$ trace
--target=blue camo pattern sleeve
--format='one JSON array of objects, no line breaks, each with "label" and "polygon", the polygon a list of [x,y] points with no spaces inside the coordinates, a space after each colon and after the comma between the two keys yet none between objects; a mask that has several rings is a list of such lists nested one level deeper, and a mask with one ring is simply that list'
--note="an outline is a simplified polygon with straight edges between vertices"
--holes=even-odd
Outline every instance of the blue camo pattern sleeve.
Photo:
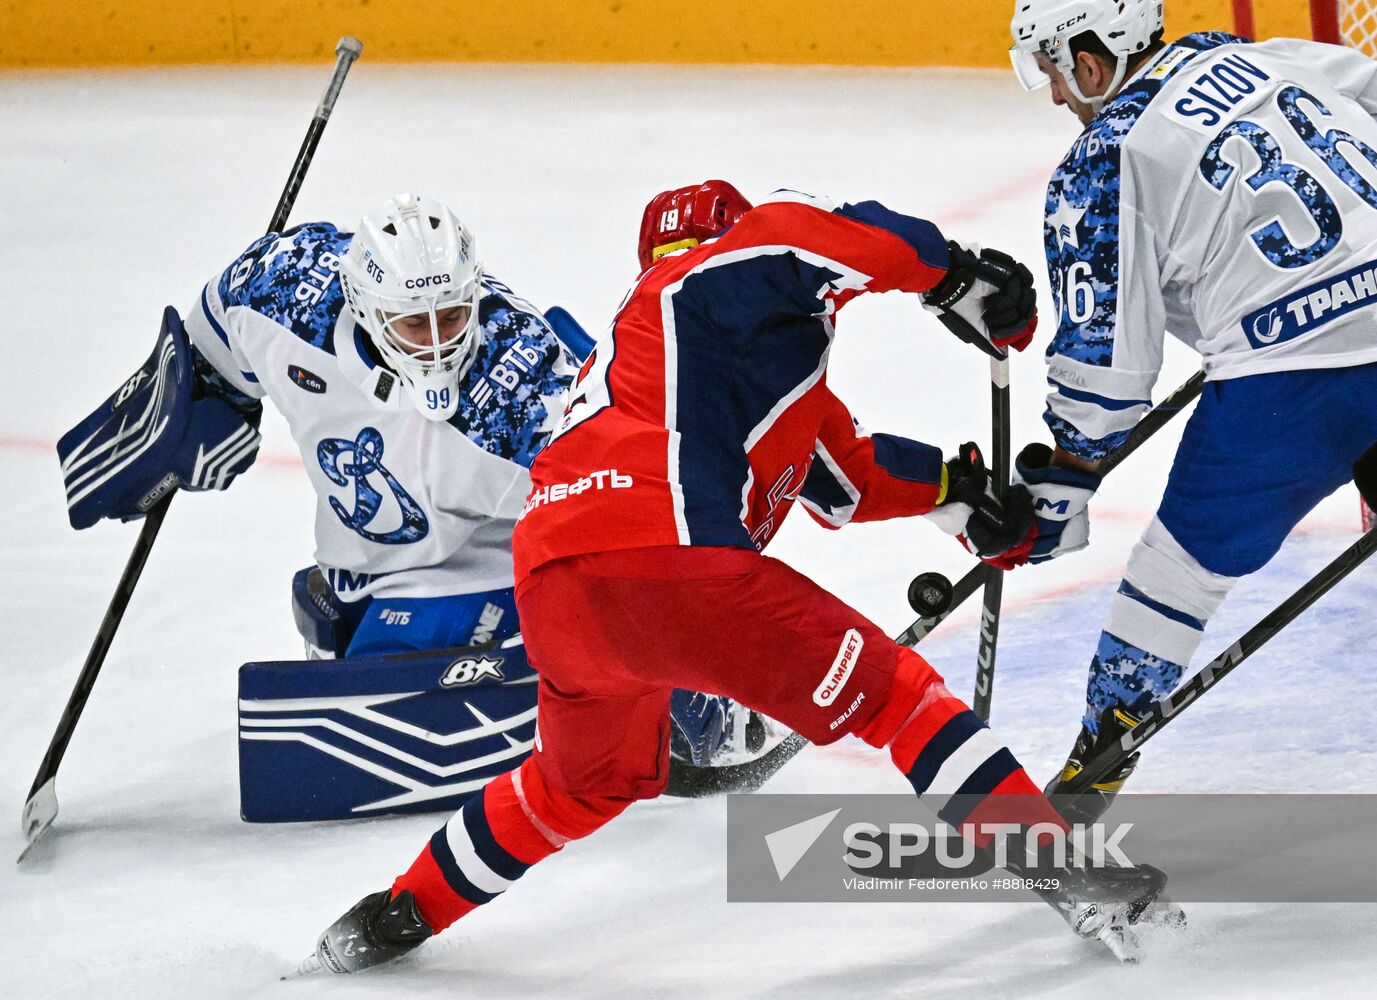
[{"label": "blue camo pattern sleeve", "polygon": [[[331,332],[345,303],[338,272],[353,235],[324,222],[304,224],[280,234],[271,234],[253,243],[221,276],[217,290],[225,311],[242,306],[272,320],[316,348],[331,350]],[[216,333],[224,339],[223,330]]]},{"label": "blue camo pattern sleeve", "polygon": [[484,275],[485,294],[478,307],[484,342],[462,386],[459,410],[448,422],[485,451],[527,468],[549,440],[561,410],[563,396],[579,367],[540,312],[510,291],[503,283]]},{"label": "blue camo pattern sleeve", "polygon": [[[1121,445],[1151,404],[1149,393],[1157,372],[1115,372],[1116,349],[1126,337],[1161,337],[1162,330],[1120,329],[1119,319],[1126,306],[1120,302],[1121,266],[1127,256],[1126,233],[1121,232],[1124,142],[1165,82],[1190,63],[1185,58],[1161,76],[1145,75],[1132,82],[1093,119],[1054,172],[1046,191],[1044,237],[1049,278],[1059,323],[1046,354],[1050,391],[1044,417],[1059,447],[1084,460],[1097,461]],[[1186,36],[1166,48],[1154,63],[1160,65],[1189,53],[1240,40],[1220,31]]]}]

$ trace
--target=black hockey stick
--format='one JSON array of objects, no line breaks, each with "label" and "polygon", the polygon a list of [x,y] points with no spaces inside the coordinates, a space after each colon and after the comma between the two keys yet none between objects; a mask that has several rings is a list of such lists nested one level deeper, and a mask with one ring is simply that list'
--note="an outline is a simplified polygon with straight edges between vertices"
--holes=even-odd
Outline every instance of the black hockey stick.
[{"label": "black hockey stick", "polygon": [[[994,566],[985,563],[983,578],[983,602],[979,635],[975,689],[972,708],[981,720],[988,722],[990,716],[1004,573]],[[1009,389],[1009,364],[1007,354],[1003,357],[990,359],[990,372],[992,399],[992,488],[996,499],[1002,504],[1008,497],[1012,464]]]},{"label": "black hockey stick", "polygon": [[[58,805],[55,790],[55,776],[143,569],[170,505],[174,491],[155,504],[147,513],[134,546],[39,769],[21,814],[21,830],[25,838],[25,846],[18,859],[20,863],[57,817]],[[280,232],[292,208],[344,80],[353,62],[362,54],[362,42],[346,35],[337,44],[334,71],[313,117],[271,221],[268,232]]]},{"label": "black hockey stick", "polygon": [[[1154,707],[1142,722],[1125,733],[1122,738],[1089,760],[1080,772],[1057,794],[1078,794],[1119,767],[1149,739],[1360,565],[1377,549],[1377,527],[1362,536],[1221,654],[1207,664],[1183,685]],[[1354,480],[1362,496],[1371,505],[1377,498],[1377,444],[1373,444],[1354,464]]]},{"label": "black hockey stick", "polygon": [[675,758],[671,760],[666,795],[683,798],[698,798],[730,793],[743,793],[756,790],[808,744],[808,739],[796,732],[792,732],[779,743],[758,758],[740,763],[720,766],[697,765]]},{"label": "black hockey stick", "polygon": [[[1139,448],[1164,425],[1200,395],[1205,379],[1204,371],[1196,373],[1144,416],[1121,446],[1102,460],[1098,469],[1100,476],[1105,476]],[[917,644],[981,587],[987,566],[980,563],[951,586],[951,599],[945,610],[932,614],[921,614],[895,641],[901,645],[912,646]]]}]

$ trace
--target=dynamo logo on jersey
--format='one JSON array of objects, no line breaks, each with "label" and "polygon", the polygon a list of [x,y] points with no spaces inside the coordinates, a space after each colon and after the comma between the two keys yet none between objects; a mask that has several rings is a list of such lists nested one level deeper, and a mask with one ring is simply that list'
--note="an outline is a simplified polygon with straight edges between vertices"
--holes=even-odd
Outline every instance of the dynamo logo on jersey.
[{"label": "dynamo logo on jersey", "polygon": [[1377,259],[1310,285],[1265,305],[1243,317],[1241,324],[1249,344],[1255,349],[1270,347],[1311,333],[1329,323],[1360,309],[1377,305]]},{"label": "dynamo logo on jersey", "polygon": [[[343,524],[368,540],[383,544],[405,544],[419,541],[427,536],[429,529],[428,520],[423,510],[382,463],[384,444],[381,433],[373,427],[364,427],[353,442],[346,439],[323,439],[317,446],[317,458],[323,471],[330,481],[340,486],[354,485],[355,507],[352,512],[334,496],[329,498],[330,505]],[[372,532],[368,527],[379,513],[384,496],[372,484],[369,477],[375,474],[380,476],[400,507],[402,522],[400,526],[384,533]]]}]

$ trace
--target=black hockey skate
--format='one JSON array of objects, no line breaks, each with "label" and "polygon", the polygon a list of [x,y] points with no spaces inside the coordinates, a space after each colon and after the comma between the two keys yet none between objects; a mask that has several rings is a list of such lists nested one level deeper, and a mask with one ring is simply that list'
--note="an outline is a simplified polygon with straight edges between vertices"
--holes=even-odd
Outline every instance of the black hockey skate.
[{"label": "black hockey skate", "polygon": [[1071,753],[1060,773],[1044,790],[1049,799],[1055,796],[1053,804],[1069,823],[1088,825],[1100,820],[1135,768],[1139,758],[1136,752],[1111,773],[1093,784],[1089,790],[1073,795],[1064,793],[1065,786],[1080,773],[1085,763],[1139,724],[1141,719],[1120,706],[1107,708],[1101,717],[1098,735],[1093,735],[1083,726]]},{"label": "black hockey skate", "polygon": [[433,930],[420,918],[412,892],[404,890],[394,899],[388,889],[365,897],[322,933],[318,941],[315,954],[306,959],[297,970],[297,974],[307,974],[323,970],[335,973],[355,973],[393,960],[412,950],[432,936]]}]

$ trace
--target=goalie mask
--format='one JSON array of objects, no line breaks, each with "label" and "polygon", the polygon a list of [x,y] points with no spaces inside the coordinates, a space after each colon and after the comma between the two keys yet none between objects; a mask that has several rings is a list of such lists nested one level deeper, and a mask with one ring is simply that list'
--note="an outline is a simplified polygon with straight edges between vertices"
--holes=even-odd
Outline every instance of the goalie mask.
[{"label": "goalie mask", "polygon": [[[1163,0],[1016,0],[1016,11],[1011,27],[1015,42],[1009,51],[1014,70],[1025,90],[1033,91],[1050,83],[1044,65],[1053,65],[1065,80],[1068,88],[1077,99],[1097,110],[1122,85],[1130,56],[1146,49],[1163,27]],[[1104,96],[1088,96],[1082,93],[1074,75],[1075,59],[1069,41],[1082,33],[1093,33],[1119,62],[1111,83]]]},{"label": "goalie mask", "polygon": [[340,271],[344,293],[352,312],[383,359],[406,386],[416,407],[430,420],[447,420],[456,413],[460,382],[472,364],[482,340],[478,316],[481,268],[475,253],[474,238],[446,206],[431,198],[401,193],[362,219]]}]

